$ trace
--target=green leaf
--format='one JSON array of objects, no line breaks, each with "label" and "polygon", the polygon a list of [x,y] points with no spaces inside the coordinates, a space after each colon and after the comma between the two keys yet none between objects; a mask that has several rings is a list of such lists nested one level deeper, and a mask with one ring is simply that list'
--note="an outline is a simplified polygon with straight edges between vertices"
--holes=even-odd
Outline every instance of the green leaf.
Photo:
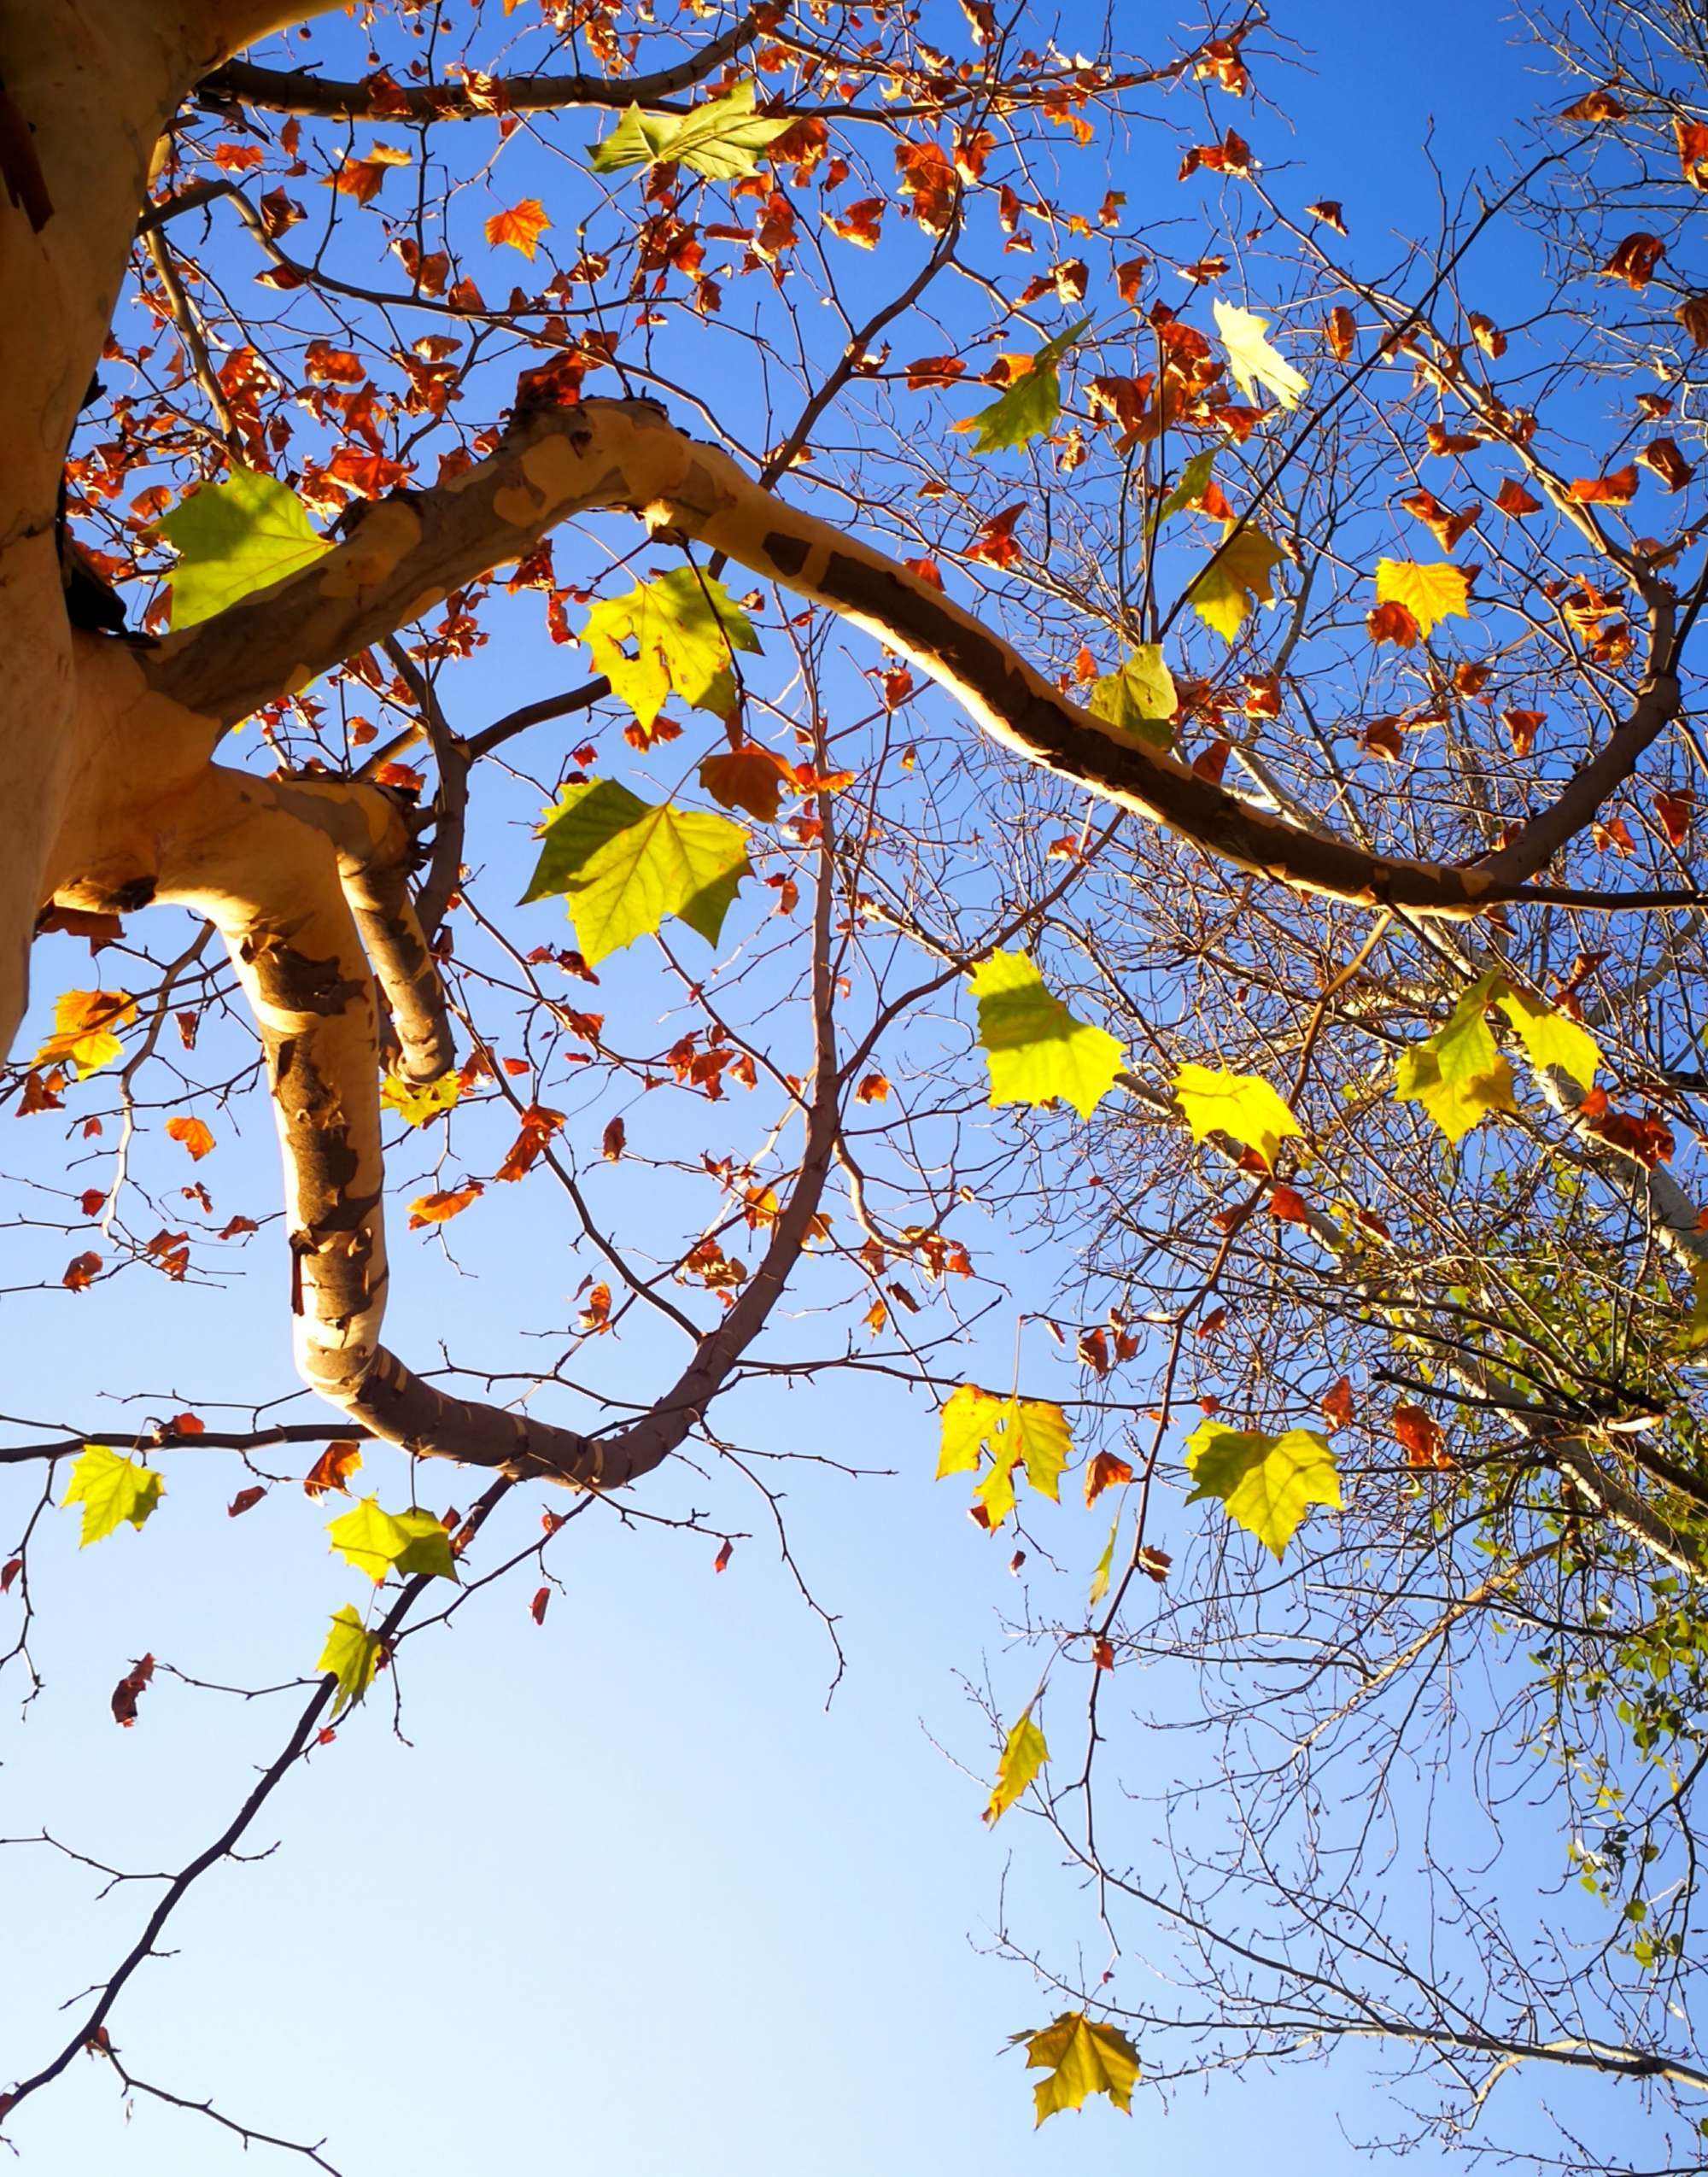
[{"label": "green leaf", "polygon": [[1160,645],[1144,645],[1136,649],[1114,673],[1100,677],[1093,684],[1086,704],[1091,713],[1152,746],[1165,749],[1172,746],[1174,736],[1171,721],[1179,702],[1178,692]]},{"label": "green leaf", "polygon": [[738,697],[730,661],[734,652],[759,653],[761,647],[750,620],[721,582],[685,566],[592,607],[582,635],[597,668],[649,731],[672,690],[691,704],[726,719],[734,713]]},{"label": "green leaf", "polygon": [[1045,344],[1034,354],[1031,369],[1003,393],[994,403],[955,426],[959,434],[976,433],[973,450],[976,455],[1020,448],[1050,430],[1061,413],[1061,389],[1057,366],[1093,321],[1087,317]]},{"label": "green leaf", "polygon": [[1014,1475],[1017,1467],[1024,1472],[1032,1490],[1059,1502],[1059,1482],[1072,1448],[1071,1433],[1063,1409],[1054,1402],[1005,1396],[968,1384],[957,1388],[943,1409],[938,1479],[962,1472],[975,1472],[986,1454],[992,1463],[974,1492],[994,1530],[1015,1507]]},{"label": "green leaf", "polygon": [[434,1513],[414,1508],[394,1516],[381,1509],[375,1496],[368,1496],[329,1525],[330,1548],[379,1585],[392,1572],[404,1577],[424,1575],[457,1580],[448,1532]]},{"label": "green leaf", "polygon": [[1047,988],[1035,967],[1023,954],[997,951],[972,969],[971,982],[978,1000],[979,1039],[989,1062],[991,1106],[1013,1103],[1043,1104],[1060,1097],[1086,1118],[1108,1091],[1124,1062],[1124,1045],[1105,1030],[1083,1023]]},{"label": "green leaf", "polygon": [[1552,1068],[1566,1073],[1586,1093],[1592,1089],[1602,1055],[1593,1036],[1582,1025],[1558,1009],[1547,1006],[1504,983],[1496,992],[1497,1002],[1521,1039],[1531,1064],[1539,1071]]},{"label": "green leaf", "polygon": [[1202,620],[1231,645],[1251,612],[1254,600],[1272,606],[1275,601],[1272,570],[1288,555],[1261,531],[1249,526],[1234,532],[1228,531],[1216,557],[1190,587],[1186,595]]},{"label": "green leaf", "polygon": [[632,167],[675,160],[711,179],[736,179],[752,173],[759,163],[758,153],[793,126],[792,117],[759,116],[754,113],[755,94],[751,80],[737,85],[728,95],[698,106],[681,116],[646,112],[631,103],[613,131],[592,149],[591,165],[594,173],[609,173]]},{"label": "green leaf", "polygon": [[126,1520],[139,1530],[155,1510],[164,1489],[161,1474],[118,1454],[106,1446],[88,1443],[73,1466],[62,1501],[67,1506],[80,1503],[84,1508],[79,1547],[85,1547],[111,1536]]},{"label": "green leaf", "polygon": [[1230,1515],[1279,1558],[1313,1502],[1338,1510],[1342,1503],[1337,1466],[1331,1445],[1315,1431],[1295,1428],[1278,1437],[1231,1430],[1208,1419],[1199,1425],[1185,1445],[1186,1465],[1196,1485],[1185,1501],[1190,1503],[1212,1497],[1222,1500]]},{"label": "green leaf", "polygon": [[1217,1131],[1255,1150],[1271,1170],[1282,1138],[1302,1135],[1302,1130],[1286,1102],[1261,1076],[1220,1071],[1190,1063],[1181,1066],[1173,1086],[1196,1140],[1201,1141]]},{"label": "green leaf", "polygon": [[1117,1510],[1105,1548],[1094,1570],[1088,1596],[1088,1606],[1093,1608],[1103,1601],[1108,1591],[1112,1576],[1114,1549],[1120,1530],[1121,1513]]},{"label": "green leaf", "polygon": [[1432,1036],[1410,1047],[1399,1060],[1395,1089],[1396,1100],[1419,1102],[1451,1143],[1456,1143],[1491,1111],[1514,1109],[1512,1069],[1499,1051],[1485,1016],[1487,1009],[1505,983],[1491,970],[1463,992],[1446,1026]]},{"label": "green leaf", "polygon": [[1269,321],[1252,313],[1218,300],[1212,304],[1219,333],[1228,352],[1230,366],[1242,392],[1249,398],[1260,384],[1272,392],[1284,407],[1292,409],[1308,389],[1307,380],[1273,348],[1266,336]]},{"label": "green leaf", "polygon": [[338,1692],[331,1712],[335,1718],[349,1704],[362,1700],[377,1672],[383,1644],[378,1635],[366,1630],[355,1606],[346,1605],[332,1614],[329,1635],[316,1667],[319,1671],[335,1676]]},{"label": "green leaf", "polygon": [[1017,1800],[1038,1774],[1050,1755],[1042,1731],[1032,1721],[1030,1706],[1009,1732],[999,1761],[997,1778],[984,1818],[987,1823],[994,1823]]},{"label": "green leaf", "polygon": [[237,467],[218,484],[202,485],[157,524],[180,555],[173,576],[172,628],[176,632],[206,621],[245,596],[300,571],[331,549],[330,542],[313,530],[301,503],[290,488],[264,472]]},{"label": "green leaf", "polygon": [[1049,2028],[1012,2035],[1011,2045],[1024,2045],[1027,2051],[1027,2069],[1046,2069],[1052,2075],[1034,2084],[1036,2124],[1061,2110],[1079,2109],[1091,2094],[1106,2094],[1116,2108],[1130,2114],[1132,2092],[1139,2075],[1139,2057],[1131,2040],[1119,2028],[1088,2019],[1083,2013],[1062,2014]]},{"label": "green leaf", "polygon": [[539,862],[523,904],[547,896],[566,896],[580,949],[591,966],[659,928],[667,916],[676,916],[714,945],[742,878],[752,875],[743,829],[722,816],[647,805],[616,781],[590,780],[567,787],[545,828]]},{"label": "green leaf", "polygon": [[1209,483],[1217,448],[1214,447],[1200,451],[1185,463],[1176,483],[1159,508],[1157,518],[1159,524],[1196,503],[1202,496]]}]

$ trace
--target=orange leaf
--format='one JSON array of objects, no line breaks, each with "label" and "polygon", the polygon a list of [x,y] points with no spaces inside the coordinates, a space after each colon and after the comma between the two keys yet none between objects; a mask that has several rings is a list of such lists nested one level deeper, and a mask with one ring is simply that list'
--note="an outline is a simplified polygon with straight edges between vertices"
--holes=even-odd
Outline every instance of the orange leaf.
[{"label": "orange leaf", "polygon": [[1372,640],[1377,644],[1391,643],[1401,647],[1413,647],[1421,636],[1418,620],[1408,608],[1395,600],[1389,600],[1372,608],[1366,616],[1366,626]]},{"label": "orange leaf", "polygon": [[348,1494],[348,1480],[363,1465],[360,1446],[352,1440],[334,1440],[328,1443],[304,1479],[302,1484],[306,1495],[315,1499],[332,1490]]},{"label": "orange leaf", "polygon": [[1324,1396],[1320,1402],[1321,1411],[1330,1429],[1336,1430],[1350,1425],[1354,1416],[1352,1390],[1348,1378],[1342,1374]]},{"label": "orange leaf", "polygon": [[1677,492],[1688,485],[1694,472],[1693,465],[1685,459],[1673,438],[1666,437],[1652,441],[1641,449],[1635,458],[1662,479],[1670,491]]},{"label": "orange leaf", "polygon": [[706,758],[699,768],[701,787],[725,809],[740,809],[764,822],[775,822],[779,814],[782,793],[793,781],[792,769],[785,759],[751,741],[738,748]]},{"label": "orange leaf", "polygon": [[167,1121],[166,1130],[167,1135],[184,1147],[194,1161],[200,1161],[211,1152],[214,1145],[214,1137],[206,1122],[196,1117],[178,1116]]},{"label": "orange leaf", "polygon": [[410,1203],[409,1229],[413,1230],[447,1221],[466,1209],[484,1191],[481,1182],[470,1180],[460,1189],[439,1191],[416,1199]]},{"label": "orange leaf", "polygon": [[1571,496],[1583,504],[1606,504],[1618,506],[1628,505],[1635,497],[1639,482],[1635,464],[1628,464],[1623,468],[1599,477],[1575,479],[1571,487]]},{"label": "orange leaf", "polygon": [[1541,510],[1542,502],[1533,496],[1519,480],[1510,478],[1502,483],[1494,503],[1500,511],[1515,518],[1521,518]]},{"label": "orange leaf", "polygon": [[1091,1507],[1108,1487],[1125,1484],[1132,1481],[1134,1470],[1129,1461],[1108,1450],[1097,1454],[1087,1468],[1085,1484],[1086,1505]]},{"label": "orange leaf", "polygon": [[485,237],[490,245],[513,247],[531,261],[535,258],[540,237],[553,224],[538,199],[526,198],[512,208],[492,215],[485,223]]},{"label": "orange leaf", "polygon": [[1603,275],[1621,278],[1635,291],[1639,291],[1649,283],[1665,249],[1664,242],[1653,236],[1639,231],[1622,240],[1602,268]]},{"label": "orange leaf", "polygon": [[1407,1453],[1407,1465],[1417,1467],[1442,1466],[1452,1463],[1445,1450],[1445,1432],[1442,1426],[1425,1409],[1413,1403],[1403,1402],[1395,1407],[1391,1419],[1394,1434]]}]

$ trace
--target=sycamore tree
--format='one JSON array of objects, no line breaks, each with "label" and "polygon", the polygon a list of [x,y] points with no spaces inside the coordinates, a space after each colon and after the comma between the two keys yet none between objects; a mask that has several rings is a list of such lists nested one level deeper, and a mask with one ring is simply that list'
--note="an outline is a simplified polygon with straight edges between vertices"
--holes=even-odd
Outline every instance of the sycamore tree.
[{"label": "sycamore tree", "polygon": [[[172,1281],[193,1350],[198,1285],[251,1265],[277,1283],[278,1355],[258,1354],[251,1413],[149,1413],[129,1428],[9,1425],[0,1666],[31,1704],[61,1583],[32,1570],[67,1521],[97,1555],[209,1489],[240,1519],[306,1489],[358,1595],[284,1660],[301,1694],[272,1763],[139,1914],[132,1938],[0,2092],[7,2139],[86,2051],[129,2092],[181,2098],[127,2063],[124,2018],[184,1899],[231,1861],[298,1764],[377,1710],[412,1636],[500,1585],[548,1610],[558,1536],[585,1513],[737,1536],[670,1490],[678,1473],[739,1478],[782,1524],[776,1467],[728,1419],[753,1384],[895,1384],[910,1443],[1027,1577],[1011,1677],[989,1695],[985,1812],[1068,1865],[1106,1963],[1003,1929],[1032,1972],[1037,2119],[1183,2076],[1371,2045],[1404,2075],[1395,2128],[1492,2151],[1512,2073],[1589,2075],[1599,2139],[1560,2130],[1563,2165],[1694,2166],[1708,2076],[1691,2036],[1708,1506],[1697,1355],[1708,1341],[1695,823],[1708,256],[1708,52],[1691,9],[1598,6],[1532,22],[1543,104],[1489,172],[1449,178],[1428,241],[1362,234],[1354,191],[1305,201],[1285,172],[1277,33],[1253,10],[1125,50],[1126,17],[894,0],[662,8],[586,0],[327,8],[199,0],[90,12],[49,3],[0,18],[4,715],[0,1018],[15,1054],[0,1090],[32,1147],[7,1279],[91,1311]],[[387,1346],[386,1163],[417,1247],[455,1250],[514,1198],[586,1267],[567,1321],[544,1300],[518,1357]],[[221,1144],[266,1097],[283,1155],[282,1203],[215,1202]],[[1079,1267],[1047,1308],[1017,1320],[996,1233],[1057,1240]],[[543,627],[565,670],[500,711],[471,711],[484,664]],[[1132,133],[1168,144],[1173,191],[1139,203],[1115,184]],[[114,1687],[116,1723],[145,1721],[152,1655]],[[994,1324],[1016,1354],[999,1378],[969,1355]],[[279,1419],[287,1324],[302,1395]]]}]

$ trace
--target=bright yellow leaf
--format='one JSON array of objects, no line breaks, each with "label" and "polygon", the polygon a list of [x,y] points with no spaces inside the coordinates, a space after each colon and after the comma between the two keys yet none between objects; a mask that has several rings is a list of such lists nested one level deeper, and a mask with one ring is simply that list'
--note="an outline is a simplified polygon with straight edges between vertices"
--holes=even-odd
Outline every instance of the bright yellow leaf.
[{"label": "bright yellow leaf", "polygon": [[386,1075],[379,1096],[382,1108],[397,1114],[411,1127],[419,1127],[454,1106],[461,1095],[460,1074],[454,1068],[430,1083],[413,1083],[394,1073]]},{"label": "bright yellow leaf", "polygon": [[1448,617],[1468,617],[1469,582],[1465,571],[1453,562],[1419,563],[1384,559],[1378,562],[1376,586],[1378,602],[1396,601],[1412,613],[1422,635],[1426,638],[1438,622]]},{"label": "bright yellow leaf", "polygon": [[1273,568],[1288,555],[1259,530],[1247,526],[1235,533],[1230,530],[1216,558],[1193,582],[1186,594],[1201,619],[1232,644],[1256,601],[1272,606],[1276,600],[1272,576]]},{"label": "bright yellow leaf", "polygon": [[116,991],[68,991],[56,1000],[55,1032],[36,1052],[37,1065],[72,1063],[81,1079],[121,1056],[122,1046],[113,1029],[126,1025],[137,1017],[137,1005],[128,992]]},{"label": "bright yellow leaf", "polygon": [[1255,1150],[1271,1170],[1282,1138],[1302,1135],[1302,1128],[1282,1097],[1261,1076],[1219,1071],[1194,1064],[1181,1066],[1173,1089],[1196,1140],[1201,1141],[1217,1131]]}]

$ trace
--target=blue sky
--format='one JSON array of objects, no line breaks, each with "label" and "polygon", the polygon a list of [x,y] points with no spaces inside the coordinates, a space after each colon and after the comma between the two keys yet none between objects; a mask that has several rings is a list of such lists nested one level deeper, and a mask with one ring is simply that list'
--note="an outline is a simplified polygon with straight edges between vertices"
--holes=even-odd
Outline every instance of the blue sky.
[{"label": "blue sky", "polygon": [[[621,2177],[910,2177],[1164,2170],[1187,2177],[1257,2160],[1270,2177],[1345,2166],[1347,2139],[1385,2124],[1359,2063],[1225,2081],[1122,2119],[1101,2104],[1032,2133],[1028,2082],[1004,2038],[1052,2013],[1022,1972],[985,1957],[1005,1868],[1030,1934],[1068,1956],[1090,1920],[1021,1819],[988,1833],[978,1819],[990,1749],[957,1672],[1015,1691],[999,1618],[1017,1600],[1006,1560],[930,1482],[934,1431],[922,1401],[841,1384],[746,1399],[746,1437],[897,1470],[857,1484],[804,1466],[789,1477],[791,1528],[816,1595],[839,1614],[850,1668],[827,1712],[831,1651],[758,1527],[720,1578],[705,1536],[627,1529],[601,1507],[564,1536],[545,1625],[527,1619],[529,1583],[509,1583],[403,1652],[406,1747],[377,1699],[277,1798],[258,1839],[278,1852],[206,1881],[119,2014],[114,2036],[139,2075],[290,2137],[319,2136],[347,2177],[439,2177],[483,2168]],[[194,1675],[260,1684],[309,1668],[325,1613],[351,1594],[351,1575],[320,1553],[321,1512],[289,1489],[231,1523],[231,1471],[215,1460],[173,1463],[168,1505],[149,1530],[80,1555],[61,1515],[38,1570],[47,1692],[24,1718],[0,1712],[0,1833],[38,1829],[134,1868],[175,1865],[209,1835],[283,1735],[296,1695],[249,1701],[157,1679],[136,1731],[113,1729],[105,1708],[114,1678],[144,1647]],[[1431,228],[1435,189],[1418,149],[1428,126],[1450,176],[1486,159],[1534,90],[1495,7],[1372,9],[1313,0],[1284,20],[1310,64],[1265,86],[1296,123],[1301,196],[1340,196],[1359,240]],[[275,1266],[259,1249],[247,1279],[190,1296],[134,1279],[78,1299],[56,1289],[5,1300],[6,1411],[53,1424],[95,1425],[101,1390],[133,1386],[155,1413],[290,1390]],[[130,1941],[142,1896],[129,1886],[96,1903],[87,1872],[41,1847],[0,1855],[0,2075],[27,2070],[57,2041],[58,2014]],[[196,2119],[143,2104],[127,2122],[102,2068],[81,2062],[15,2127],[24,2168],[209,2177],[249,2164]],[[469,1250],[476,1282],[401,1241],[395,1343],[407,1355],[501,1332],[521,1292],[573,1282],[566,1254],[519,1203],[493,1217]],[[461,669],[454,700],[472,720],[564,683],[564,658],[535,633]],[[207,1172],[224,1208],[271,1208],[278,1185],[263,1115],[252,1110]],[[1170,164],[1141,140],[1116,183],[1138,201]],[[532,1498],[507,1506],[497,1540],[518,1548],[538,1517]],[[1023,1267],[1016,1307],[1058,1267],[1047,1253]],[[43,996],[75,976],[69,949],[43,970]],[[395,1496],[402,1460],[376,1452],[370,1472]],[[10,1527],[31,1484],[27,1473],[0,1484]],[[35,1242],[3,1233],[8,1284]],[[713,1490],[672,1484],[670,1508],[710,1502]],[[40,1154],[8,1129],[0,1168]],[[540,942],[564,941],[551,906],[535,910]],[[427,1485],[464,1504],[473,1493],[449,1472]],[[626,1358],[643,1377],[664,1363],[643,1341]]]}]

